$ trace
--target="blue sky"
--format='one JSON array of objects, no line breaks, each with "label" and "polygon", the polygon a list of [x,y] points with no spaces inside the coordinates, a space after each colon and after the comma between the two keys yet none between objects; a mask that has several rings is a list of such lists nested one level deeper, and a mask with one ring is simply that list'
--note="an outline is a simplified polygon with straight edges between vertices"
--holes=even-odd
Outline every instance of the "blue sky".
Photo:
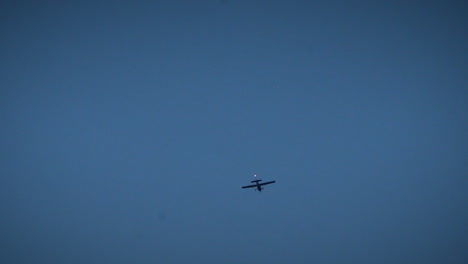
[{"label": "blue sky", "polygon": [[[125,3],[98,1],[87,3],[1,3],[0,134],[0,261],[4,263],[444,263],[466,263],[468,259],[467,196],[468,178],[467,66],[466,5],[459,1],[432,2],[298,1],[155,1],[151,3]],[[264,180],[277,180],[261,193],[239,188],[251,181],[254,173]]]}]

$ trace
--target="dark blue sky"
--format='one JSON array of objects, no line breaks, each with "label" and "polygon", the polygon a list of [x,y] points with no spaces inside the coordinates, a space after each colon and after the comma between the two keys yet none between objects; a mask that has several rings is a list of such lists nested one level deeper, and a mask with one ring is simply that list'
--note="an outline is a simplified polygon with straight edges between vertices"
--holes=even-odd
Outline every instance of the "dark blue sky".
[{"label": "dark blue sky", "polygon": [[[0,263],[282,263],[468,263],[468,152],[467,5],[461,1],[403,1],[399,3],[366,1],[212,1],[154,1],[150,4],[110,1],[70,4],[9,1],[0,5],[0,84]],[[239,188],[252,180],[252,175],[278,182],[261,193]]]}]

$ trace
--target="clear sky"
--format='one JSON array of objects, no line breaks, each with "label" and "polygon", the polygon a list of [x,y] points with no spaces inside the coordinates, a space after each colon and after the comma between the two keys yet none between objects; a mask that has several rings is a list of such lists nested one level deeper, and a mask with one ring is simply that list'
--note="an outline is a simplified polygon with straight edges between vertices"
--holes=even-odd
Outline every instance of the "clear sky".
[{"label": "clear sky", "polygon": [[[3,1],[0,10],[0,263],[140,263],[176,264],[189,263],[266,263],[273,264],[314,263],[468,263],[468,102],[467,5],[462,1],[176,1],[76,1],[76,5],[62,1]],[[253,173],[265,180],[277,180],[262,192],[239,188],[251,182]]]}]

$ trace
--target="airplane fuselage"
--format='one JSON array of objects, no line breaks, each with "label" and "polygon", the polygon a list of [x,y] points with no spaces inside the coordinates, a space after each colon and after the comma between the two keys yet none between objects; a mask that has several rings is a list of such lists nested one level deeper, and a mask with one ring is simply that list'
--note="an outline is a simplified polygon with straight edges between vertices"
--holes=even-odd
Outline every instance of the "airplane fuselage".
[{"label": "airplane fuselage", "polygon": [[257,183],[257,190],[261,192],[263,188]]},{"label": "airplane fuselage", "polygon": [[263,180],[254,180],[250,182],[257,184],[256,185],[256,187],[258,191],[262,191],[262,189],[263,189],[259,183],[259,182]]}]

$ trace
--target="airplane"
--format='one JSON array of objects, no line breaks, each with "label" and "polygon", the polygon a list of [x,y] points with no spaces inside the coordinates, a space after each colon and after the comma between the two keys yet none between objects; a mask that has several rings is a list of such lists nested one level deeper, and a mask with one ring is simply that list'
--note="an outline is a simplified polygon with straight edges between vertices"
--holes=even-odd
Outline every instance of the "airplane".
[{"label": "airplane", "polygon": [[[252,185],[243,186],[242,189],[256,187],[257,190],[261,192],[263,189],[263,187],[261,186],[274,183],[277,181],[271,181],[262,183],[258,183],[263,180],[259,179],[258,180],[254,180],[250,182],[252,183],[256,183]],[[256,175],[254,175],[254,178],[256,178]]]}]

